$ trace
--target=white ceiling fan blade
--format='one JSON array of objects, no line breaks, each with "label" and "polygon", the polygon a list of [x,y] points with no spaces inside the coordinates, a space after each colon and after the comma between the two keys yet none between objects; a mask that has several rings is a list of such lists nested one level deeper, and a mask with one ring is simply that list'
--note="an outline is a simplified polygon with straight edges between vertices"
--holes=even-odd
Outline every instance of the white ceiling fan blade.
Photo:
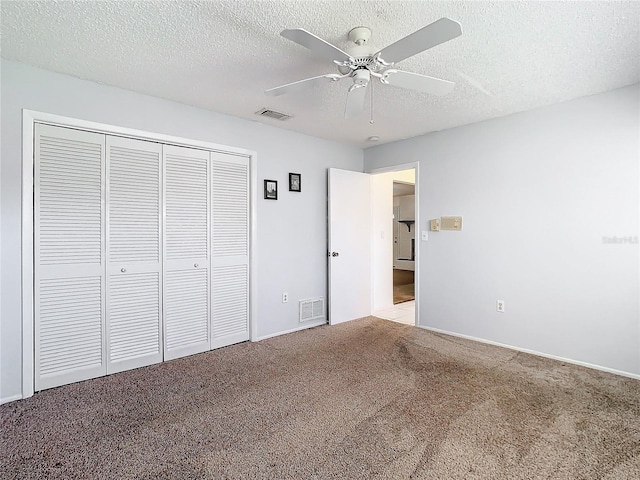
[{"label": "white ceiling fan blade", "polygon": [[434,22],[382,49],[378,54],[383,61],[390,64],[398,62],[433,47],[457,37],[463,34],[459,23],[447,18],[442,18]]},{"label": "white ceiling fan blade", "polygon": [[445,95],[451,92],[455,86],[454,82],[400,70],[391,69],[384,72],[381,82],[390,84],[390,85],[431,94],[436,95]]},{"label": "white ceiling fan blade", "polygon": [[323,83],[327,80],[335,81],[340,80],[344,76],[336,74],[328,74],[301,80],[266,90],[265,94],[272,96],[278,96],[303,90],[319,83]]},{"label": "white ceiling fan blade", "polygon": [[350,60],[351,58],[348,54],[331,44],[311,33],[303,29],[286,29],[281,32],[281,36],[309,49],[330,60],[342,62]]},{"label": "white ceiling fan blade", "polygon": [[347,100],[345,110],[345,118],[351,118],[361,114],[364,110],[366,94],[368,84],[366,85],[357,85],[355,84],[350,87],[347,97]]}]

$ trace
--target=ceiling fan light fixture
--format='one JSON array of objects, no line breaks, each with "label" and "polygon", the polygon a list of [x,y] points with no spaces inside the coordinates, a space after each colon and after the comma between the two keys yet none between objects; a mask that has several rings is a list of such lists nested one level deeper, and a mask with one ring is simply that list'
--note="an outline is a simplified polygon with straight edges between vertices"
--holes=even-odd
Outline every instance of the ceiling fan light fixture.
[{"label": "ceiling fan light fixture", "polygon": [[370,71],[364,68],[361,68],[354,71],[353,75],[353,79],[354,85],[364,86],[368,85],[371,76]]}]

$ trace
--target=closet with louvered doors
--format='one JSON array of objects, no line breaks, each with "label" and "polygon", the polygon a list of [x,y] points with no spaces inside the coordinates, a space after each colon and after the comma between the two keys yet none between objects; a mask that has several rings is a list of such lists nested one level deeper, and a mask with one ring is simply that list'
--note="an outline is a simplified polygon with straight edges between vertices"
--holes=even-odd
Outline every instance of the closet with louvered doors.
[{"label": "closet with louvered doors", "polygon": [[55,126],[35,124],[34,233],[35,390],[40,390],[196,353],[249,339],[249,157]]}]

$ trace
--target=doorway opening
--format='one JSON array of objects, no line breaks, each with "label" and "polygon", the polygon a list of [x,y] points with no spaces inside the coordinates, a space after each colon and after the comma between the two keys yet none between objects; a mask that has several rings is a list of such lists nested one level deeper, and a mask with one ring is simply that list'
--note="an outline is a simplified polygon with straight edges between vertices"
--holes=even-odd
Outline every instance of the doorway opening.
[{"label": "doorway opening", "polygon": [[393,304],[397,305],[405,302],[415,300],[415,184],[407,181],[393,181],[393,260],[392,264],[393,276]]},{"label": "doorway opening", "polygon": [[416,231],[419,224],[416,201],[417,195],[417,165],[409,165],[372,173],[373,223],[374,242],[372,246],[373,314],[377,317],[401,323],[417,325],[416,293],[418,282],[417,261],[419,253],[419,247],[416,237]]}]

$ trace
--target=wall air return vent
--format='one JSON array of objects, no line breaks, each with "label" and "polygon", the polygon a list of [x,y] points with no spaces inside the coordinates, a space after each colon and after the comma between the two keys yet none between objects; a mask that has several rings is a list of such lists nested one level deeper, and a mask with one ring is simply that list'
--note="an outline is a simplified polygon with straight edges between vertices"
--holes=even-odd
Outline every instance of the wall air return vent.
[{"label": "wall air return vent", "polygon": [[299,301],[299,323],[311,321],[325,320],[325,301],[324,297],[320,297],[316,298],[303,300]]},{"label": "wall air return vent", "polygon": [[289,119],[293,117],[294,116],[290,115],[265,108],[263,108],[256,112],[255,113],[260,116],[272,118],[277,120],[284,121]]}]

